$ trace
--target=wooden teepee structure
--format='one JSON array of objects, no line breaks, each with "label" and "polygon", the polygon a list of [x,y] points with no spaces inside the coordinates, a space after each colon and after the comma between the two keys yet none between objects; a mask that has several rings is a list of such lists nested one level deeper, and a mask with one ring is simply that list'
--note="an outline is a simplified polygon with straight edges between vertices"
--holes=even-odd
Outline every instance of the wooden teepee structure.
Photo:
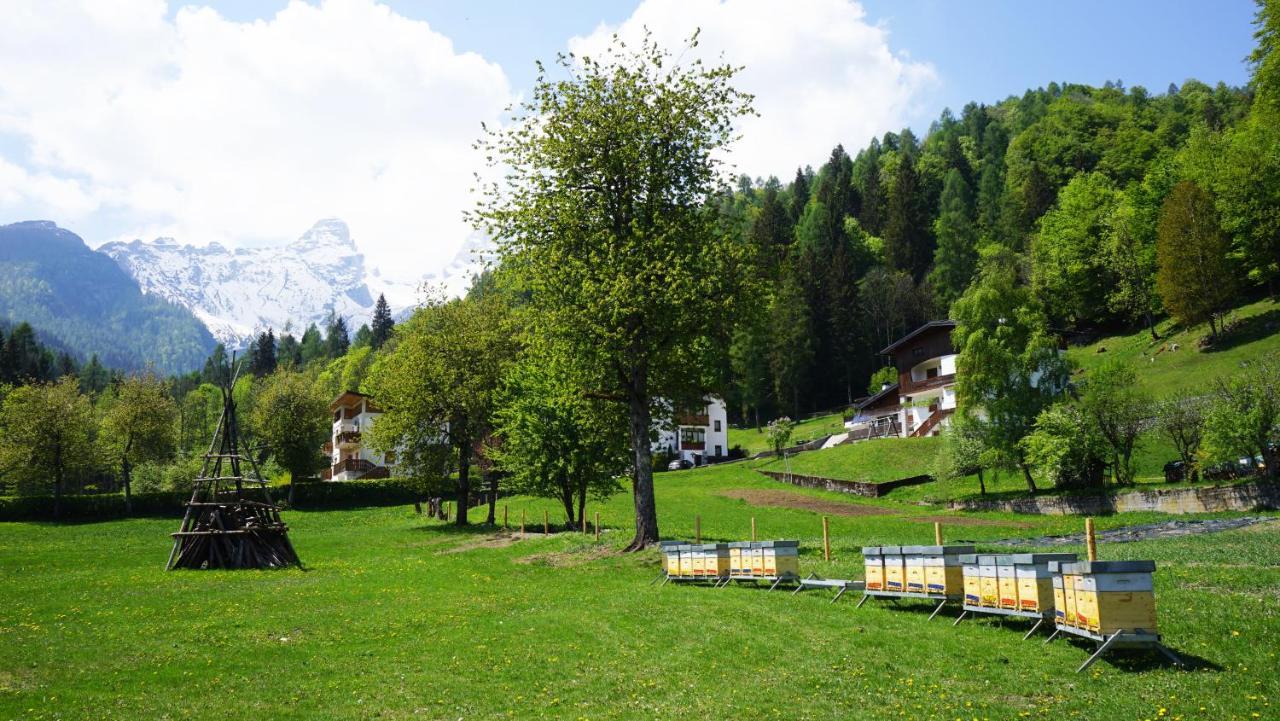
[{"label": "wooden teepee structure", "polygon": [[[223,410],[199,477],[195,479],[193,492],[179,530],[173,534],[174,544],[166,568],[219,569],[275,568],[301,564],[287,534],[287,529],[252,456],[240,454],[236,408],[231,390],[235,378],[222,388]],[[246,462],[253,475],[246,478],[244,473]]]}]

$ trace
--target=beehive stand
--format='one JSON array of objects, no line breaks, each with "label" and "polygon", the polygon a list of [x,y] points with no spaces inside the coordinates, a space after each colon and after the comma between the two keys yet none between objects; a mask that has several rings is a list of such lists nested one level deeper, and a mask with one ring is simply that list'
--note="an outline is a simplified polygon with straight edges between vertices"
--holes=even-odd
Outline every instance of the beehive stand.
[{"label": "beehive stand", "polygon": [[[927,619],[932,620],[947,603],[963,599],[962,594],[945,587],[943,592],[929,592],[927,584],[924,580],[926,573],[923,558],[929,555],[953,556],[974,550],[971,546],[934,546],[899,546],[865,547],[863,551],[867,569],[867,581],[863,589],[863,595],[854,608],[859,608],[870,598],[887,599],[895,603],[900,599],[916,599],[932,601],[937,604]],[[920,586],[925,591],[899,590],[895,588],[907,589],[909,583],[908,576],[914,577],[914,571],[909,573],[906,561],[908,556],[920,559],[918,564],[913,562],[911,569],[918,568],[921,575]],[[881,559],[879,578],[883,579],[883,588],[874,588],[876,573],[874,563],[877,558]]]},{"label": "beehive stand", "polygon": [[[174,542],[166,568],[213,569],[256,569],[301,566],[277,507],[271,499],[267,481],[263,480],[252,455],[242,455],[239,446],[236,406],[231,391],[235,378],[222,389],[223,411],[189,501],[179,530],[172,534]],[[243,475],[248,468],[252,470],[252,476]]]},{"label": "beehive stand", "polygon": [[[1043,625],[1053,617],[1054,608],[1051,602],[1046,603],[1037,596],[1039,610],[1025,610],[1021,608],[1022,592],[1021,577],[1017,586],[1017,608],[992,607],[970,602],[969,598],[965,597],[960,614],[951,625],[955,626],[971,614],[981,614],[1030,619],[1036,621],[1023,637],[1026,641]],[[1012,561],[1011,566],[1016,569],[1023,567],[1046,568],[1051,561],[1063,562],[1076,560],[1075,554],[1011,554],[1007,557]],[[974,555],[963,557],[966,569],[979,565]]]},{"label": "beehive stand", "polygon": [[835,603],[848,589],[860,590],[864,589],[864,582],[859,581],[832,579],[825,579],[811,572],[807,577],[800,579],[796,588],[792,592],[792,596],[804,590],[822,588],[833,588],[837,590],[830,602]]}]

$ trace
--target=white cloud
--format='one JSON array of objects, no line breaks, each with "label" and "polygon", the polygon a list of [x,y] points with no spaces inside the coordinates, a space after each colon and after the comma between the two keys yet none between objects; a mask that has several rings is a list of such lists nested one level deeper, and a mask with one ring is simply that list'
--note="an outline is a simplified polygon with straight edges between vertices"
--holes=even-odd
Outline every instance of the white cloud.
[{"label": "white cloud", "polygon": [[887,30],[869,23],[860,4],[846,0],[805,0],[787,3],[774,0],[646,0],[619,26],[601,26],[589,36],[573,38],[568,47],[577,54],[600,55],[615,32],[630,44],[638,41],[646,26],[660,43],[677,51],[696,28],[701,30],[697,52],[705,61],[718,60],[745,67],[735,83],[740,89],[754,94],[758,116],[740,122],[742,139],[734,146],[731,159],[738,171],[757,176],[772,174],[789,181],[798,165],[822,163],[838,142],[854,153],[874,136],[902,128],[918,113],[917,98],[937,80],[931,65],[913,61],[890,50]]},{"label": "white cloud", "polygon": [[[295,0],[269,20],[233,23],[207,8],[183,7],[171,19],[162,0],[22,0],[5,11],[5,29],[0,46],[0,140],[18,137],[25,157],[0,157],[0,218],[35,209],[64,224],[112,222],[130,238],[170,235],[183,242],[236,244],[293,239],[320,217],[345,218],[362,249],[390,276],[415,277],[446,264],[471,233],[460,214],[470,203],[471,174],[479,165],[471,148],[483,121],[495,122],[513,95],[503,69],[475,54],[457,52],[448,38],[371,0],[326,0],[317,6]],[[91,244],[113,239],[86,234]]]}]

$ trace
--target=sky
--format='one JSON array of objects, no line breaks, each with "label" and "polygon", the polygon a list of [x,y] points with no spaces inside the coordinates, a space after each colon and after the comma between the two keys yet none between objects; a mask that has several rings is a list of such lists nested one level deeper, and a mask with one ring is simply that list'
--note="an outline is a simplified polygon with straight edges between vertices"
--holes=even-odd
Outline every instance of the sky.
[{"label": "sky", "polygon": [[788,178],[798,165],[819,165],[838,142],[854,153],[872,137],[908,126],[922,134],[945,107],[958,112],[969,100],[990,103],[1054,81],[1100,84],[1110,79],[1160,92],[1189,78],[1240,85],[1249,79],[1244,59],[1252,46],[1252,0],[1130,0],[1054,2],[911,0],[550,0],[546,2],[411,0],[0,0],[6,28],[0,35],[0,223],[47,218],[80,234],[93,247],[112,240],[165,237],[197,245],[218,242],[231,247],[288,243],[322,217],[343,217],[362,251],[386,275],[408,281],[440,269],[478,238],[462,217],[481,161],[471,147],[483,123],[500,123],[506,106],[529,92],[535,77],[534,60],[552,61],[559,51],[600,52],[613,32],[634,39],[646,27],[672,48],[701,27],[700,55],[745,66],[737,83],[755,96],[759,116],[745,120],[731,159],[739,173]]}]

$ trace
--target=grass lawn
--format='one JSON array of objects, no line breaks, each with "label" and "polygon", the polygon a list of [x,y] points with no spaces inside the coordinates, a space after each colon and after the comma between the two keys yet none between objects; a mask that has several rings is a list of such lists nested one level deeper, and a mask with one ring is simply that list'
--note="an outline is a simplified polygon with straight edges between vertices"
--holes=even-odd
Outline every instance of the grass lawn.
[{"label": "grass lawn", "polygon": [[[1242,362],[1270,353],[1280,352],[1280,305],[1268,299],[1238,308],[1228,315],[1228,321],[1237,323],[1235,327],[1213,350],[1199,350],[1197,341],[1208,333],[1207,325],[1196,326],[1188,330],[1179,329],[1173,321],[1166,320],[1156,327],[1162,339],[1154,342],[1146,330],[1128,335],[1107,337],[1087,346],[1072,347],[1067,356],[1086,372],[1109,358],[1121,358],[1135,367],[1142,387],[1159,399],[1181,390],[1198,395],[1210,391],[1214,380],[1237,372]],[[1177,351],[1157,351],[1174,343],[1180,346]]]},{"label": "grass lawn", "polygon": [[[1103,558],[1154,557],[1161,629],[1170,645],[1198,665],[1195,671],[1178,671],[1146,656],[1118,657],[1075,675],[1088,649],[1062,641],[1046,646],[1021,639],[1021,623],[927,621],[921,605],[829,603],[827,593],[788,594],[745,588],[651,587],[658,554],[622,555],[632,517],[626,493],[600,505],[607,529],[600,546],[575,533],[517,539],[482,530],[460,532],[401,508],[286,513],[306,572],[164,572],[173,519],[140,519],[89,524],[0,524],[0,719],[225,719],[752,718],[1078,718],[1275,718],[1280,697],[1280,555],[1280,522],[1216,535],[1102,547]],[[1079,530],[1080,519],[986,514],[956,515],[880,499],[875,503],[775,484],[741,463],[658,476],[658,503],[664,536],[686,537],[700,514],[706,540],[742,539],[754,515],[762,538],[800,538],[802,569],[834,577],[860,578],[859,545],[930,541],[934,516],[944,519],[949,540],[983,541]],[[831,516],[834,560],[825,564],[818,549],[821,513]],[[511,499],[512,518],[540,519],[547,502]],[[1125,514],[1098,519],[1103,528],[1166,518],[1156,514]]]},{"label": "grass lawn", "polygon": [[[843,432],[843,416],[837,413],[797,422],[792,437],[792,444],[803,442]],[[758,430],[752,427],[741,428],[730,427],[728,433],[729,447],[740,446],[750,455],[771,449],[765,428]]]},{"label": "grass lawn", "polygon": [[942,448],[942,437],[918,438],[883,438],[836,446],[831,448],[803,452],[786,459],[773,460],[762,468],[773,471],[789,471],[798,474],[853,481],[882,482],[931,473],[935,459]]}]

